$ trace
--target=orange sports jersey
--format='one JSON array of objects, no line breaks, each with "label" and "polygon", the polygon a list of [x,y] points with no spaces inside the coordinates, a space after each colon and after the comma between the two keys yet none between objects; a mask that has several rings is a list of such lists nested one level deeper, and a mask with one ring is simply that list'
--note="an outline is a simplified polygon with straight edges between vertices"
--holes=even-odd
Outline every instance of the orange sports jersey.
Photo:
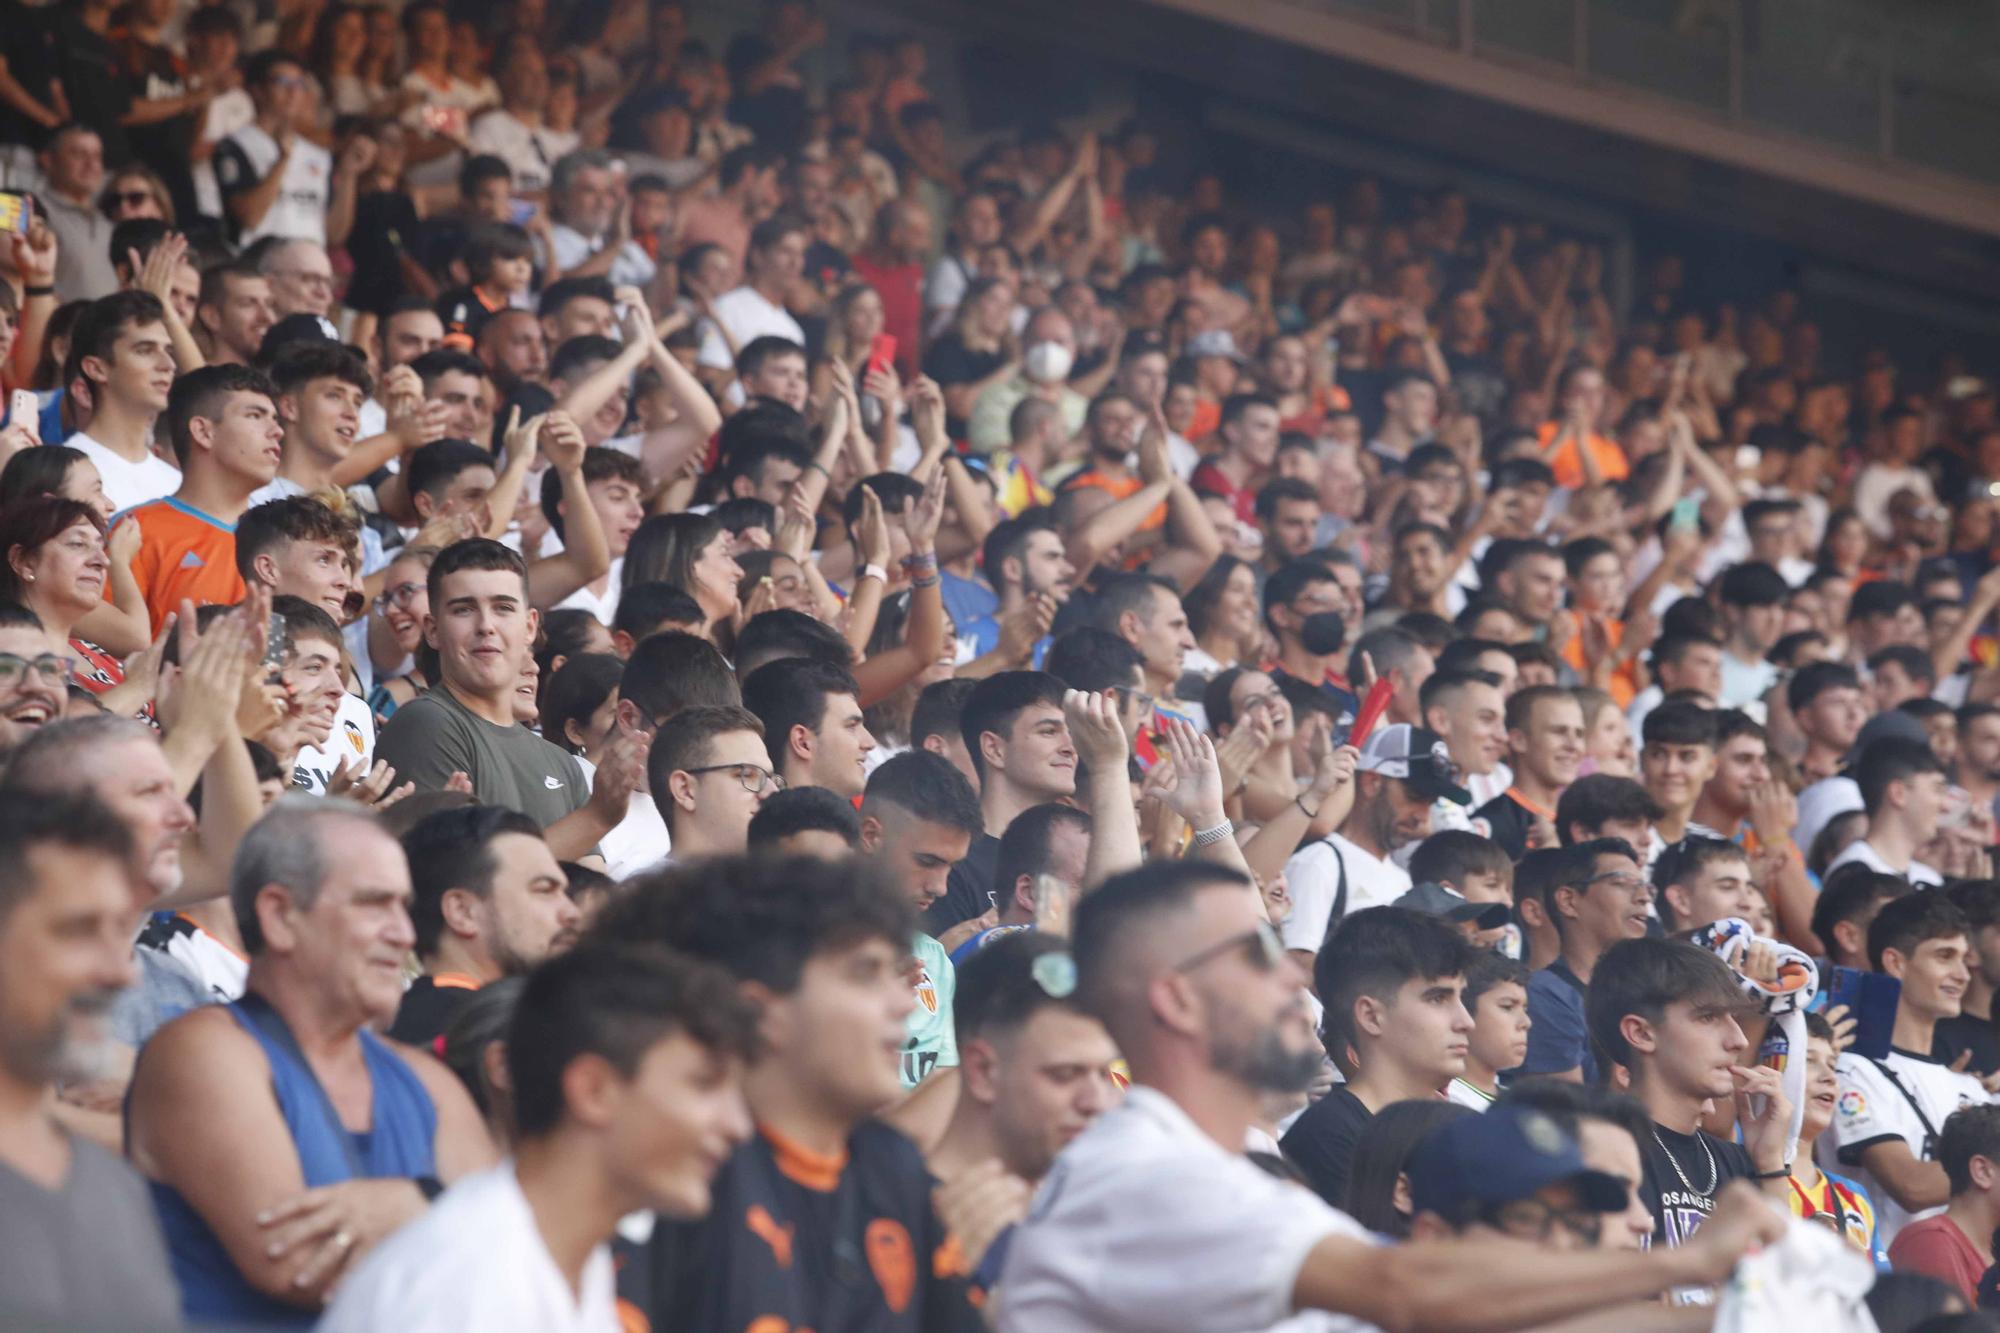
[{"label": "orange sports jersey", "polygon": [[[1561,449],[1552,454],[1548,452],[1560,428],[1559,422],[1544,422],[1538,432],[1538,438],[1544,457],[1554,474],[1557,485],[1567,489],[1575,489],[1584,485],[1587,480],[1581,453],[1575,440],[1566,441]],[[1629,476],[1630,465],[1621,447],[1613,441],[1597,433],[1589,433],[1585,440],[1603,480],[1609,482],[1622,480]]]},{"label": "orange sports jersey", "polygon": [[[184,598],[198,606],[213,604],[231,605],[241,600],[246,589],[235,563],[235,527],[170,497],[132,507],[117,519],[119,523],[138,522],[142,541],[130,567],[147,604],[154,634],[158,632],[167,614],[177,609]],[[108,583],[105,600],[111,600]]]},{"label": "orange sports jersey", "polygon": [[[1614,669],[1605,688],[1621,710],[1628,709],[1639,691],[1636,659],[1629,659]],[[1562,652],[1563,660],[1581,676],[1587,676],[1588,670],[1585,660],[1582,629],[1577,612],[1566,611],[1559,613],[1570,617],[1575,624]],[[1624,622],[1615,619],[1606,621],[1610,648],[1616,651],[1622,644]]]}]

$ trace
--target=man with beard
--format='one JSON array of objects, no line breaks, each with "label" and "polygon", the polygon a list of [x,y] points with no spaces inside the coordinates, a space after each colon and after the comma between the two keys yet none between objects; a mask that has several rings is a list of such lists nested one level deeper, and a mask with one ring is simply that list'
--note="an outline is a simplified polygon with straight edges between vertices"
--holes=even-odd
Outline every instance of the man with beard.
[{"label": "man with beard", "polygon": [[1332,925],[1354,912],[1392,903],[1413,887],[1409,874],[1391,858],[1398,849],[1414,845],[1430,835],[1432,805],[1442,798],[1466,804],[1469,793],[1456,784],[1442,740],[1429,731],[1400,724],[1378,729],[1363,745],[1357,765],[1355,804],[1339,830],[1300,849],[1287,862],[1284,875],[1295,905],[1283,928],[1283,941],[1302,965],[1310,965]]},{"label": "man with beard", "polygon": [[1990,704],[1971,704],[1957,711],[1956,718],[1958,762],[1956,766],[1957,781],[1966,791],[1972,808],[1992,811],[2000,818],[2000,707]]},{"label": "man with beard", "polygon": [[[1069,599],[1077,572],[1066,557],[1063,540],[1048,517],[1040,514],[1002,521],[989,532],[983,547],[984,574],[997,600],[981,615],[963,595],[946,602],[961,636],[970,640],[976,658],[1004,651],[1009,660],[1002,667],[1027,665],[1045,651],[1046,637],[1058,608]],[[1024,625],[1029,632],[1018,636],[1003,635],[1003,626]],[[977,593],[976,584],[965,592]]]},{"label": "man with beard", "polygon": [[[118,816],[90,797],[0,801],[0,1034],[0,1193],[12,1240],[0,1265],[0,1307],[19,1320],[99,1327],[165,1328],[179,1321],[164,1245],[139,1181],[123,1162],[70,1132],[49,1111],[57,1082],[96,1077],[112,999],[134,979],[131,939],[137,918],[132,836]],[[71,1261],[85,1253],[94,1261],[84,1266]]]},{"label": "man with beard", "polygon": [[1285,1154],[1323,1199],[1337,1207],[1344,1200],[1356,1144],[1364,1127],[1390,1102],[1441,1097],[1456,1076],[1463,1074],[1474,1022],[1462,999],[1473,948],[1453,924],[1440,917],[1393,906],[1351,914],[1334,929],[1313,964],[1316,989],[1326,1007],[1321,1036],[1347,1081],[1306,1110],[1280,1142]]},{"label": "man with beard", "polygon": [[402,964],[412,946],[409,871],[401,849],[368,809],[351,802],[298,796],[283,798],[246,834],[232,864],[230,898],[250,963],[245,995],[232,1005],[206,1005],[161,1028],[135,1070],[127,1111],[131,1159],[150,1178],[187,1320],[299,1327],[316,1316],[330,1288],[355,1260],[423,1210],[442,1184],[492,1164],[495,1155],[480,1116],[458,1078],[438,1060],[373,1033],[393,1017],[403,992]]},{"label": "man with beard", "polygon": [[4,761],[43,726],[62,718],[71,667],[70,657],[57,649],[36,614],[16,602],[0,602],[0,763]]},{"label": "man with beard", "polygon": [[435,812],[418,823],[401,838],[415,892],[411,909],[417,956],[425,971],[406,990],[389,1033],[397,1040],[424,1047],[441,1036],[465,1001],[480,987],[501,977],[521,975],[574,942],[580,916],[567,891],[567,878],[543,840],[539,826],[518,811],[478,805]]},{"label": "man with beard", "polygon": [[1506,703],[1506,717],[1514,780],[1506,790],[1477,809],[1474,817],[1485,820],[1491,836],[1516,860],[1526,852],[1538,825],[1542,835],[1540,845],[1552,845],[1556,809],[1563,790],[1575,780],[1586,749],[1582,707],[1572,692],[1556,686],[1532,686],[1517,691]]},{"label": "man with beard", "polygon": [[[1322,1060],[1301,982],[1248,879],[1217,866],[1164,861],[1110,880],[1079,904],[1073,948],[1080,1004],[1100,1019],[1131,1068],[1133,1087],[1122,1104],[1100,1116],[1062,1152],[1038,1195],[1032,1216],[1014,1231],[998,1313],[999,1333],[1180,1333],[1219,1328],[1268,1329],[1302,1311],[1325,1311],[1375,1326],[1502,1329],[1540,1325],[1681,1284],[1721,1280],[1749,1244],[1778,1236],[1783,1222],[1759,1201],[1732,1193],[1694,1245],[1675,1252],[1546,1254],[1519,1240],[1484,1238],[1384,1247],[1344,1214],[1246,1160],[1245,1142],[1270,1092],[1298,1093],[1317,1077]],[[1285,1327],[1351,1328],[1347,1321],[1323,1319]]]}]

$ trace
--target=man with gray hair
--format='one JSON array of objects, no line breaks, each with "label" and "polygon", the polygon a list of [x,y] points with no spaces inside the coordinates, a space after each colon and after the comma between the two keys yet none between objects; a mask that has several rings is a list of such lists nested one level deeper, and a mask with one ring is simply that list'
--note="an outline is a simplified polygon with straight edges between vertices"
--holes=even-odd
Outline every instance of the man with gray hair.
[{"label": "man with gray hair", "polygon": [[255,248],[257,272],[268,280],[276,319],[304,313],[326,318],[334,303],[334,273],[325,247],[315,239],[274,239]]},{"label": "man with gray hair", "polygon": [[[243,999],[190,1012],[159,1030],[135,1071],[128,1107],[130,1157],[151,1182],[187,1320],[251,1325],[300,1323],[320,1309],[330,1288],[361,1254],[424,1208],[446,1182],[491,1164],[495,1155],[481,1118],[455,1076],[430,1054],[377,1037],[372,1029],[392,1020],[403,992],[403,965],[414,943],[409,872],[402,849],[367,808],[348,801],[295,796],[280,799],[243,839],[231,868],[230,897],[250,964]],[[264,1088],[275,1095],[244,1097],[244,1090]]]},{"label": "man with gray hair", "polygon": [[629,207],[619,186],[611,155],[602,149],[584,148],[565,154],[555,163],[549,189],[550,212],[554,223],[550,236],[556,264],[567,278],[607,276],[614,285],[644,286],[654,279],[658,267],[631,236]]}]

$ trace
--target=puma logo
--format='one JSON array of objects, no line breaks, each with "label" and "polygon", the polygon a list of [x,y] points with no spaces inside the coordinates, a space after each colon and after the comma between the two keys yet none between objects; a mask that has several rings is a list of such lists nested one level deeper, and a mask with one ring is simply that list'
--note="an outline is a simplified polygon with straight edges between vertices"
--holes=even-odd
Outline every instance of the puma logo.
[{"label": "puma logo", "polygon": [[778,1224],[762,1205],[752,1205],[747,1212],[745,1221],[749,1230],[769,1245],[780,1268],[791,1267],[794,1224]]}]

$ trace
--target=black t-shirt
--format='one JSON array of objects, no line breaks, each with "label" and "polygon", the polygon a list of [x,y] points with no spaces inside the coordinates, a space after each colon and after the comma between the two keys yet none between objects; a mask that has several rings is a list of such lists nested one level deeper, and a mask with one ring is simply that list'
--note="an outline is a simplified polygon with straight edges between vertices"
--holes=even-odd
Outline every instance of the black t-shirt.
[{"label": "black t-shirt", "polygon": [[[49,84],[58,67],[57,38],[50,25],[56,11],[24,5],[17,0],[0,0],[0,56],[4,56],[11,75],[38,101],[54,110]],[[0,102],[0,142],[38,146],[46,136],[48,130],[7,105]]]},{"label": "black t-shirt", "polygon": [[1981,1018],[1969,1013],[1963,1013],[1957,1016],[1940,1020],[1936,1025],[1931,1056],[1935,1060],[1950,1067],[1967,1050],[1972,1054],[1966,1071],[1985,1078],[2000,1069],[2000,1034],[1992,1018]]},{"label": "black t-shirt", "polygon": [[1518,861],[1526,853],[1529,833],[1534,821],[1533,814],[1508,793],[1504,792],[1474,811],[1474,818],[1487,820],[1490,830],[1490,838],[1505,850],[1511,860]]},{"label": "black t-shirt", "polygon": [[[197,213],[189,155],[199,128],[200,114],[190,112],[146,125],[128,127],[127,134],[135,157],[163,177],[180,217],[192,217]],[[118,45],[133,102],[184,96],[188,90],[186,69],[168,48],[149,43],[128,31]]]},{"label": "black t-shirt", "polygon": [[[974,383],[997,371],[1007,360],[1006,353],[998,349],[983,352],[970,350],[956,331],[950,331],[933,342],[923,356],[922,370],[942,387]],[[962,438],[967,428],[967,418],[953,416],[947,419],[947,431],[955,438]]]},{"label": "black t-shirt", "polygon": [[[68,8],[54,18],[57,60],[52,71],[61,81],[75,119],[100,134],[106,167],[115,167],[132,159],[128,130],[120,123],[131,104],[131,87],[117,50],[106,37],[83,24],[78,9]],[[39,79],[36,71],[13,69],[15,77],[32,88]]]},{"label": "black t-shirt", "polygon": [[1714,1210],[1715,1196],[1729,1180],[1754,1178],[1756,1169],[1744,1147],[1698,1130],[1689,1136],[1654,1123],[1653,1132],[1640,1142],[1643,1160],[1640,1192],[1655,1220],[1654,1245],[1680,1246],[1688,1241]]},{"label": "black t-shirt", "polygon": [[464,982],[441,985],[430,975],[421,975],[406,990],[388,1034],[393,1039],[412,1045],[429,1047],[446,1032],[458,1012],[476,991],[472,986]]},{"label": "black t-shirt", "polygon": [[1336,1208],[1346,1208],[1346,1191],[1359,1135],[1375,1115],[1344,1085],[1337,1086],[1300,1116],[1279,1144],[1287,1159],[1295,1165],[1321,1198]]},{"label": "black t-shirt", "polygon": [[953,865],[949,873],[946,892],[922,916],[922,929],[935,938],[959,923],[984,915],[994,904],[988,895],[993,888],[999,838],[982,833],[972,844],[965,859]]},{"label": "black t-shirt", "polygon": [[704,1218],[688,1223],[659,1218],[647,1242],[637,1247],[615,1242],[620,1300],[637,1308],[653,1329],[689,1333],[743,1333],[743,1329],[837,1329],[871,1333],[983,1333],[984,1323],[967,1296],[967,1276],[930,1203],[933,1183],[915,1146],[889,1126],[866,1120],[849,1137],[845,1162],[819,1160],[760,1131],[731,1156],[712,1182],[712,1205]]}]

